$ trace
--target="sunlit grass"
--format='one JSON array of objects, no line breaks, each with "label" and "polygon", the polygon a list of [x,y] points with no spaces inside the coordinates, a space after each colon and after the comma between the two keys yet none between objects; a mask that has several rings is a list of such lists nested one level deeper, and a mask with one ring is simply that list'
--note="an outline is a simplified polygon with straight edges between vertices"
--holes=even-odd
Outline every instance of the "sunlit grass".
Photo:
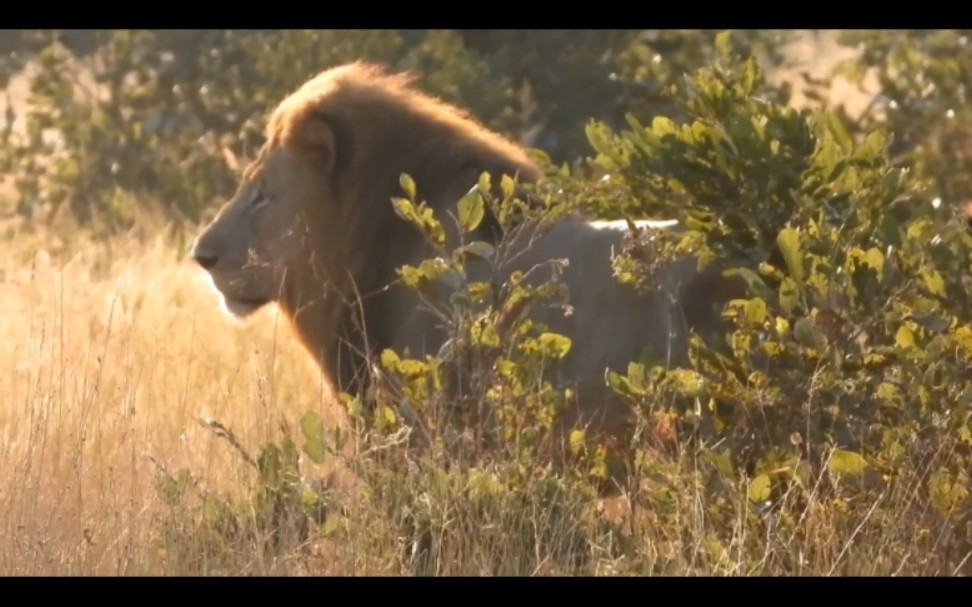
[{"label": "sunlit grass", "polygon": [[122,239],[100,246],[52,256],[40,245],[44,238],[19,235],[4,245],[0,270],[0,368],[9,370],[0,377],[0,512],[0,571],[10,574],[122,573],[144,569],[149,556],[150,524],[159,507],[152,488],[157,463],[172,469],[187,468],[200,473],[200,482],[217,490],[241,487],[253,480],[253,473],[229,447],[197,423],[200,418],[213,418],[228,424],[250,450],[279,436],[278,426],[308,408],[329,415],[323,386],[271,310],[244,326],[228,322],[199,270],[161,240],[144,245]]}]

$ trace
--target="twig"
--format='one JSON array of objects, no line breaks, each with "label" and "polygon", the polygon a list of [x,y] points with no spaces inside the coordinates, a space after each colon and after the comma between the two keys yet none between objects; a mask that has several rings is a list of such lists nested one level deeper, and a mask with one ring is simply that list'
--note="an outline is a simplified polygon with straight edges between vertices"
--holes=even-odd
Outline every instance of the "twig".
[{"label": "twig", "polygon": [[216,420],[208,420],[197,417],[197,422],[206,429],[212,431],[216,436],[225,440],[236,449],[243,459],[255,469],[260,470],[254,459],[250,456],[232,431]]}]

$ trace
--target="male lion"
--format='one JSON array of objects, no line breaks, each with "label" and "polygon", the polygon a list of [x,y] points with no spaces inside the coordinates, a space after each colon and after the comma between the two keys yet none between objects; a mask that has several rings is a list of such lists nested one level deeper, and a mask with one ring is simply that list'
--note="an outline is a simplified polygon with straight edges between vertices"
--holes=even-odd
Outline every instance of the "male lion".
[{"label": "male lion", "polygon": [[[415,292],[397,283],[397,267],[426,259],[431,252],[421,234],[395,214],[390,199],[403,195],[399,177],[406,172],[417,184],[418,198],[427,202],[447,228],[446,216],[486,171],[497,184],[504,173],[526,183],[538,180],[540,171],[522,149],[480,125],[462,111],[416,90],[407,74],[390,74],[378,66],[358,62],[323,71],[284,99],[268,119],[266,144],[245,171],[238,191],[195,242],[191,255],[209,273],[229,312],[241,318],[274,301],[290,320],[299,340],[337,389],[360,393],[369,375],[362,371],[368,356],[387,348],[419,357],[436,353],[446,338],[433,315],[425,313]],[[562,279],[570,289],[572,315],[552,306],[533,310],[534,318],[572,339],[572,347],[559,368],[564,381],[602,383],[606,368],[622,371],[648,347],[675,362],[685,361],[688,322],[711,303],[692,259],[677,262],[662,273],[658,291],[649,295],[620,284],[612,274],[611,255],[620,248],[624,223],[591,223],[575,217],[562,220],[530,244],[505,270],[525,270],[556,257],[570,260]],[[497,224],[487,220],[476,237],[495,242]],[[695,288],[690,314],[679,300]],[[602,403],[592,401],[588,412],[603,411]]]}]

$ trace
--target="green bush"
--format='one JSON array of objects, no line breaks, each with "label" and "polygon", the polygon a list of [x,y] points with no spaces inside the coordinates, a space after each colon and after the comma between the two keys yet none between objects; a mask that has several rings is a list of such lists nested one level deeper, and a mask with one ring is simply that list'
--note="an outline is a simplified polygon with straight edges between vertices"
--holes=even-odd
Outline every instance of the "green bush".
[{"label": "green bush", "polygon": [[966,101],[969,69],[972,64],[972,47],[969,43],[972,30],[867,30],[844,32],[842,42],[849,46],[861,46],[864,50],[860,57],[845,61],[834,72],[852,79],[862,79],[869,70],[877,72],[882,94],[861,119],[859,128],[867,130],[883,122],[895,136],[890,150],[895,164],[911,167],[919,179],[927,180],[928,196],[951,206],[962,205],[972,200],[972,121]]}]

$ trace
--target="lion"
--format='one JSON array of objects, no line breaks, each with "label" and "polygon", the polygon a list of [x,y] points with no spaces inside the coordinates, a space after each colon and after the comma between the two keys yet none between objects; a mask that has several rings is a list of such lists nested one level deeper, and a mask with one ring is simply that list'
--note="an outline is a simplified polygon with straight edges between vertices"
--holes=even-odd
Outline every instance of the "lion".
[{"label": "lion", "polygon": [[[420,358],[438,352],[447,336],[434,315],[427,313],[415,291],[399,284],[396,269],[405,264],[416,265],[431,254],[426,239],[395,213],[391,200],[402,195],[401,174],[409,174],[417,187],[417,198],[426,202],[440,219],[446,217],[486,171],[496,184],[504,174],[521,183],[536,183],[543,173],[523,148],[487,128],[462,109],[417,90],[411,73],[392,73],[383,66],[358,61],[320,72],[282,100],[269,117],[264,145],[242,173],[239,189],[195,240],[191,255],[206,272],[229,313],[241,319],[274,302],[289,320],[297,338],[332,385],[341,392],[362,393],[368,384],[367,366],[374,355],[388,348]],[[621,250],[626,222],[592,222],[578,216],[566,216],[542,234],[521,241],[519,253],[504,271],[526,270],[556,257],[569,260],[561,278],[570,289],[570,309],[542,307],[529,311],[535,319],[573,342],[557,371],[563,383],[603,385],[606,370],[622,372],[649,347],[675,364],[685,362],[690,329],[719,321],[699,311],[711,308],[705,284],[713,275],[698,271],[695,259],[678,260],[664,269],[654,292],[646,293],[620,283],[612,273],[612,256]],[[607,428],[624,416],[604,400],[592,399],[564,424],[573,424],[601,413]],[[494,218],[487,216],[475,236],[495,244],[502,236]],[[675,221],[641,221],[638,225],[674,230]]]}]

